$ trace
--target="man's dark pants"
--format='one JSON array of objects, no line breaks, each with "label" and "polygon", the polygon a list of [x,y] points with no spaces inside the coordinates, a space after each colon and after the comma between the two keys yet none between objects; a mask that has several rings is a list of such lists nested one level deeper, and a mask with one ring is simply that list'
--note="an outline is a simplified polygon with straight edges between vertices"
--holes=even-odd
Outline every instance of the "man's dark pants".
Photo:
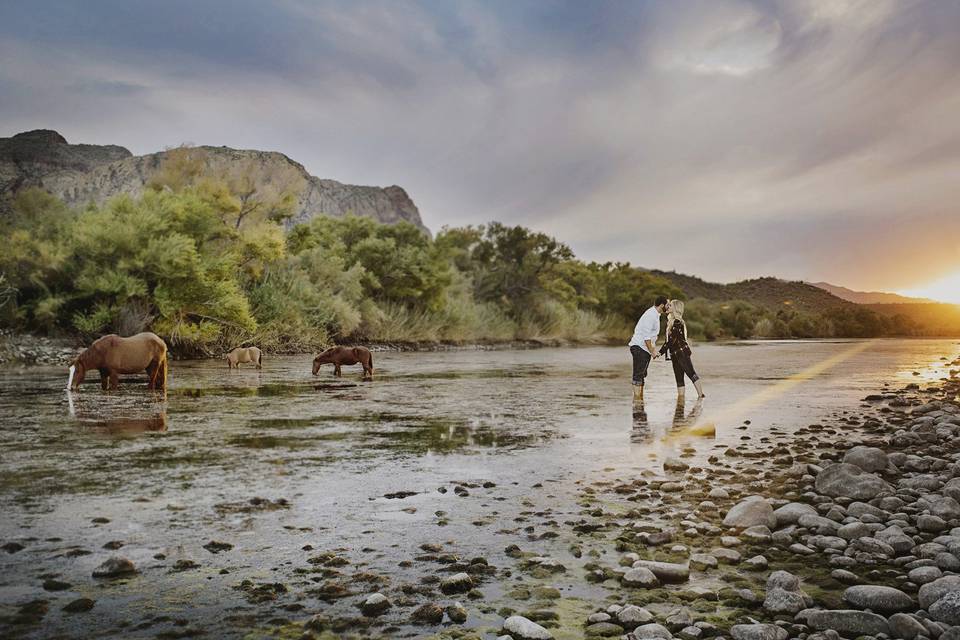
[{"label": "man's dark pants", "polygon": [[633,358],[633,385],[643,385],[652,356],[647,350],[639,346],[633,345],[629,347]]}]

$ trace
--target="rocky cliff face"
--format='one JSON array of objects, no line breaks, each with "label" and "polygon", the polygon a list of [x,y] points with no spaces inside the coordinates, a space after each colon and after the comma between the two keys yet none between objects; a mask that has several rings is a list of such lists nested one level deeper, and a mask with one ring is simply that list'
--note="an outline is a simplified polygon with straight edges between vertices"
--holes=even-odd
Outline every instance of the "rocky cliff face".
[{"label": "rocky cliff face", "polygon": [[[160,170],[167,152],[135,156],[121,146],[71,145],[56,131],[38,130],[0,139],[0,211],[9,206],[10,198],[18,190],[32,186],[40,187],[74,205],[90,202],[101,203],[118,194],[140,195],[154,174]],[[242,165],[245,169],[264,176],[293,175],[298,177],[301,187],[297,206],[290,224],[305,222],[318,215],[343,216],[351,213],[391,224],[406,220],[427,232],[416,206],[404,189],[398,186],[382,187],[350,185],[309,175],[303,166],[280,153],[217,147],[201,147],[206,167],[215,172],[223,172]]]}]

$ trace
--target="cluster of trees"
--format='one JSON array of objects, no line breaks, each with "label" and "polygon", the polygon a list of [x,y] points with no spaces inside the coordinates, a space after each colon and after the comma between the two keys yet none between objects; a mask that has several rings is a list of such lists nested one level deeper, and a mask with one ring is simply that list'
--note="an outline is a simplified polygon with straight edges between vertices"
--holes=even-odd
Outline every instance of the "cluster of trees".
[{"label": "cluster of trees", "polygon": [[[589,263],[577,260],[569,247],[544,234],[496,223],[485,226],[445,229],[433,240],[410,224],[384,225],[369,219],[320,217],[286,231],[283,222],[291,216],[299,185],[295,175],[258,173],[251,167],[212,173],[196,150],[182,148],[171,156],[141,198],[119,197],[103,205],[73,210],[42,190],[26,190],[18,194],[12,214],[0,221],[6,249],[0,254],[0,324],[22,330],[79,333],[92,336],[108,332],[128,334],[150,328],[184,355],[214,354],[240,344],[255,344],[272,351],[306,351],[334,341],[451,341],[560,340],[598,342],[626,340],[638,316],[658,294],[683,298],[685,293],[668,280],[625,263]],[[744,302],[690,301],[686,317],[693,336],[703,338],[868,336],[912,330],[866,309],[835,309],[818,316],[771,310]]]}]

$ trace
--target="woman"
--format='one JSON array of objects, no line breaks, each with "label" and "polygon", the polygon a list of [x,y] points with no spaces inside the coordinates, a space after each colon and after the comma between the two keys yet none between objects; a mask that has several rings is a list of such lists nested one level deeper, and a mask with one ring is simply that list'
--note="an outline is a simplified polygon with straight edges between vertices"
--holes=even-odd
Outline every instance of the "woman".
[{"label": "woman", "polygon": [[686,324],[683,320],[684,304],[681,300],[671,300],[669,304],[669,312],[667,320],[666,340],[661,349],[661,353],[668,352],[671,359],[676,379],[679,397],[683,397],[685,391],[684,376],[690,377],[698,393],[698,398],[703,398],[704,396],[700,379],[693,366],[691,358],[691,350],[687,338]]}]

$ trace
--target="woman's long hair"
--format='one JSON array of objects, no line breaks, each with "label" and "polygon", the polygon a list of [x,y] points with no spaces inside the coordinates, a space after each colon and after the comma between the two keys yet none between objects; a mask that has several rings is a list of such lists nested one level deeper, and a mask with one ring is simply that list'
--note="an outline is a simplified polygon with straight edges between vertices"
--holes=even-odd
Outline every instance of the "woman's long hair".
[{"label": "woman's long hair", "polygon": [[684,333],[684,337],[688,339],[688,333],[686,325],[683,319],[684,307],[683,301],[679,300],[672,300],[668,302],[671,310],[667,318],[666,338],[669,339],[670,332],[675,320],[679,320],[683,327]]}]

